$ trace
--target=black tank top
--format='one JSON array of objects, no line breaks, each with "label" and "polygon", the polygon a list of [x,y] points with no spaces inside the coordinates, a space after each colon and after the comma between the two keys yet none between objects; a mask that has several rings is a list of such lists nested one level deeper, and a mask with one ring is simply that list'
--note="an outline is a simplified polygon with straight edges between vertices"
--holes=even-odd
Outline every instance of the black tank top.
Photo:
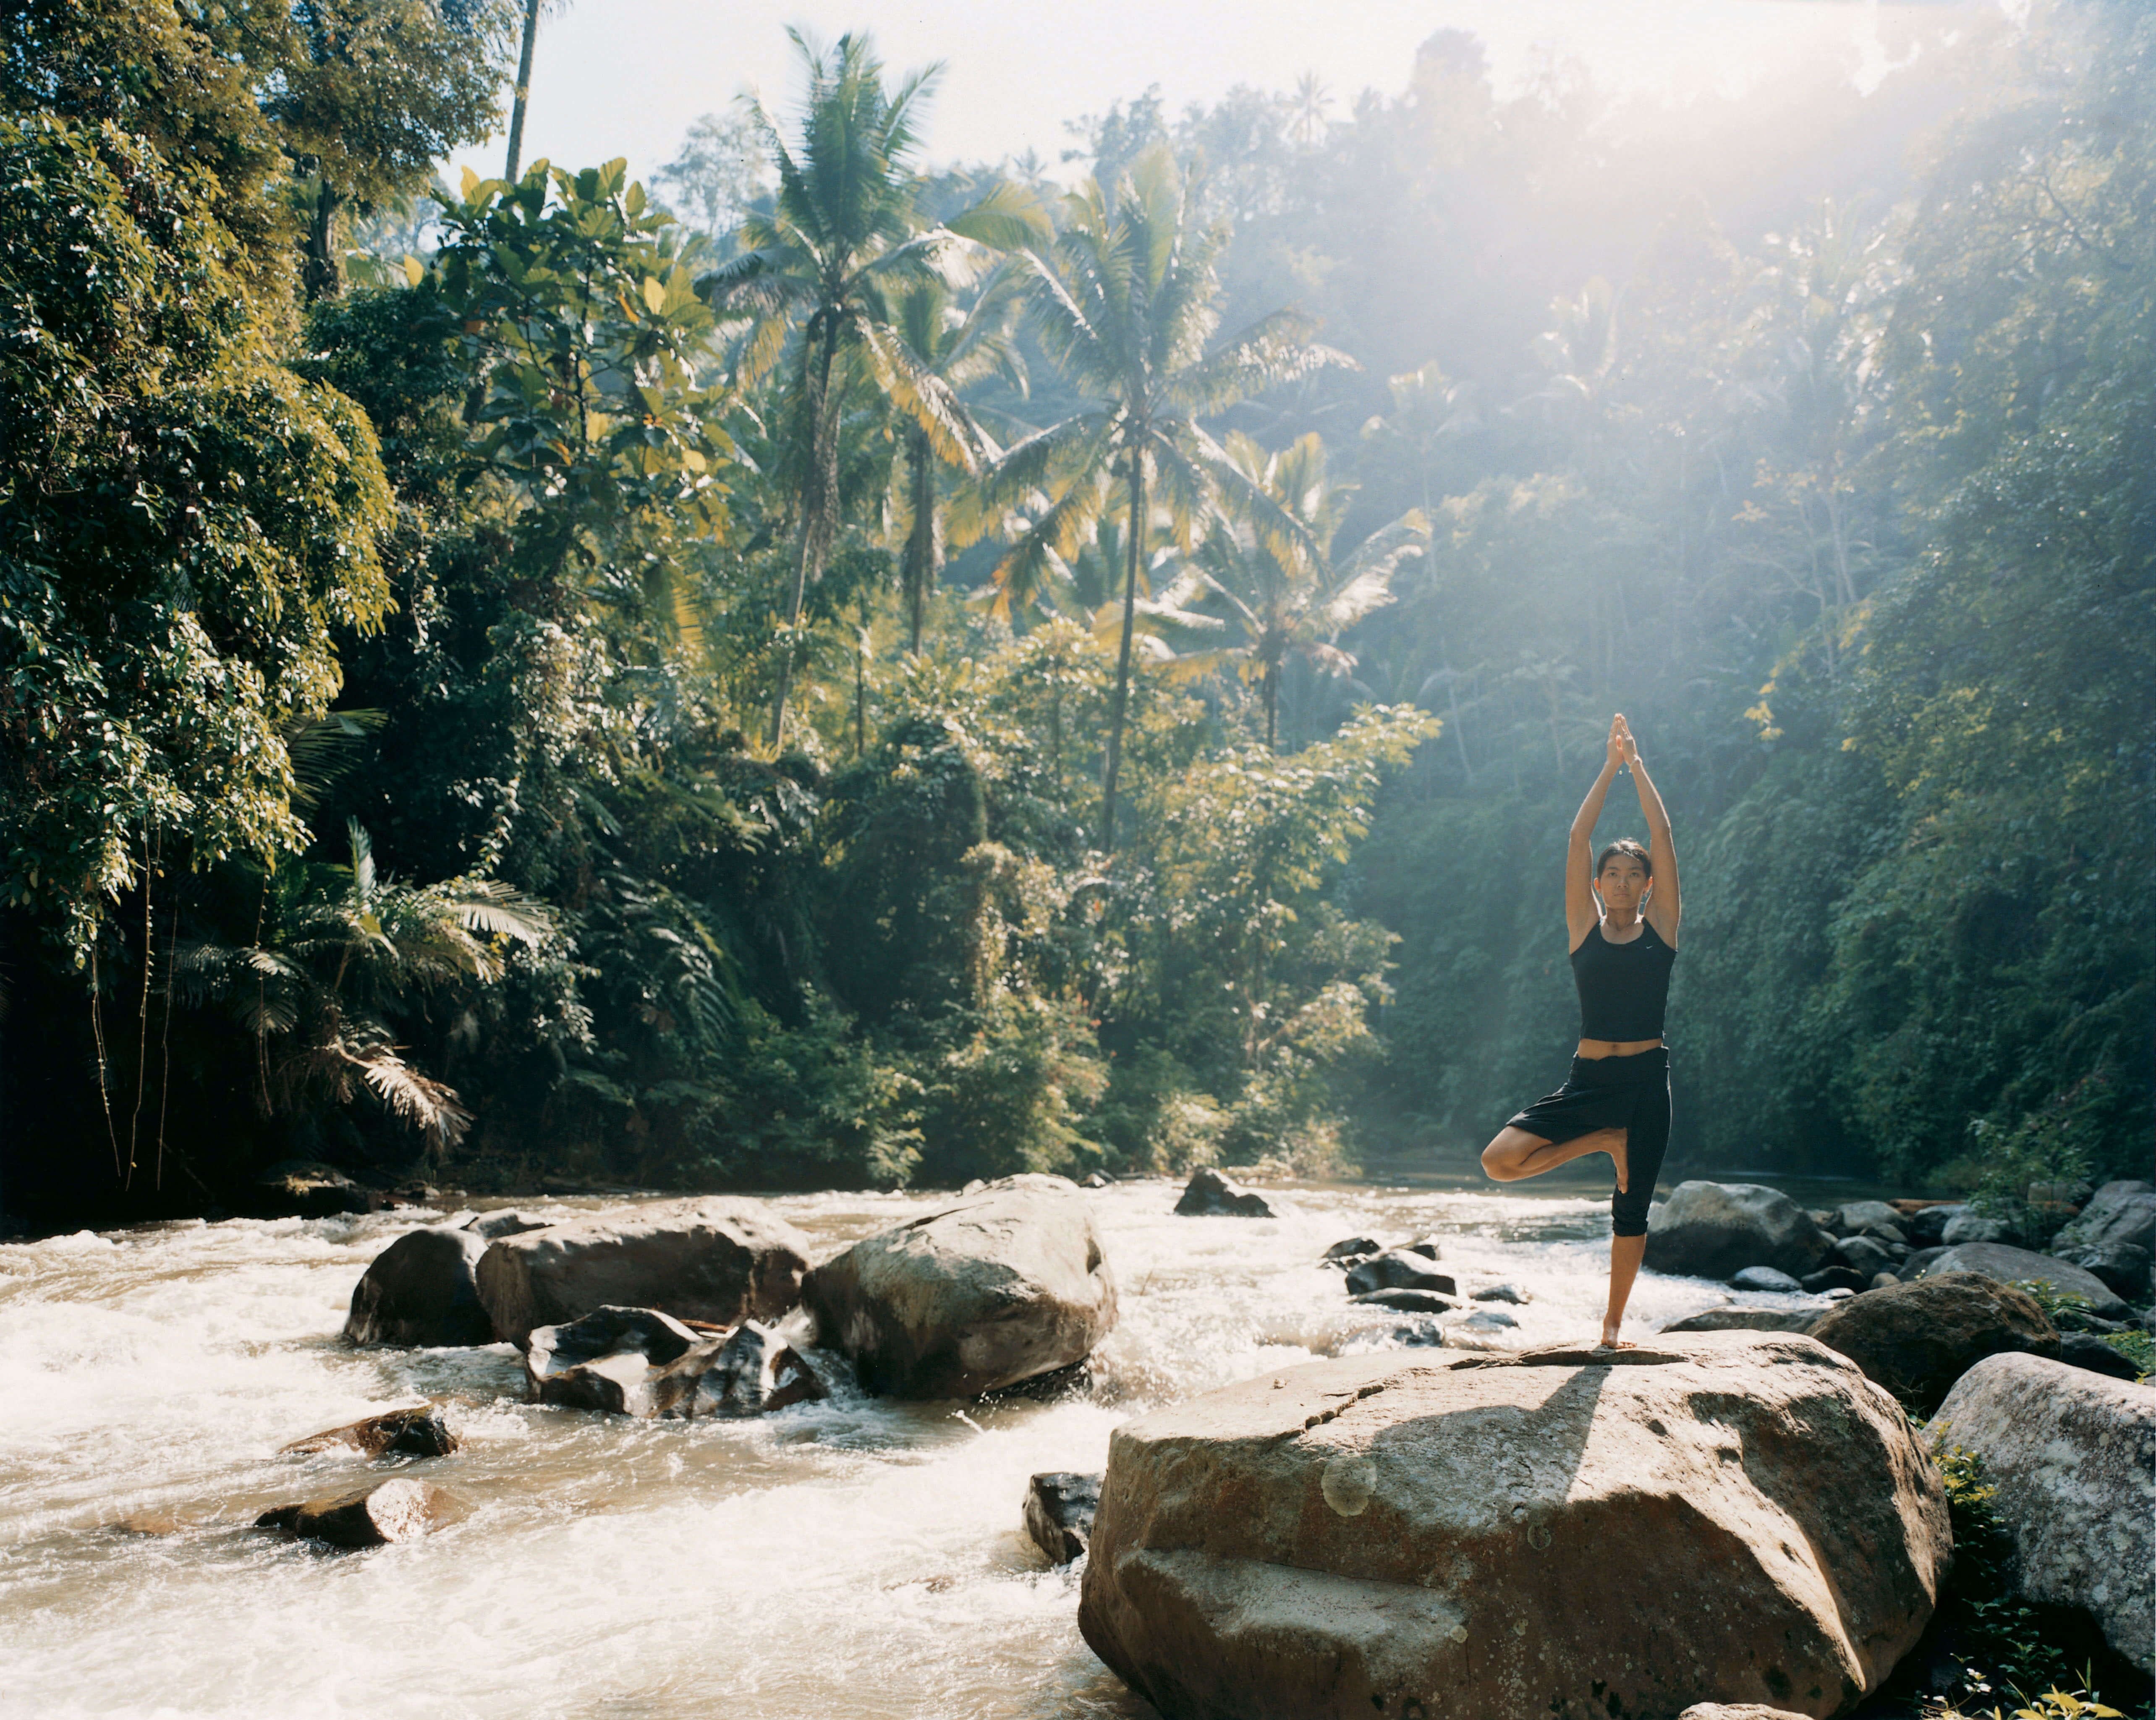
[{"label": "black tank top", "polygon": [[1599,921],[1570,956],[1581,1008],[1582,1038],[1621,1042],[1650,1040],[1662,1038],[1669,979],[1676,952],[1644,921],[1639,937],[1621,944],[1605,940]]}]

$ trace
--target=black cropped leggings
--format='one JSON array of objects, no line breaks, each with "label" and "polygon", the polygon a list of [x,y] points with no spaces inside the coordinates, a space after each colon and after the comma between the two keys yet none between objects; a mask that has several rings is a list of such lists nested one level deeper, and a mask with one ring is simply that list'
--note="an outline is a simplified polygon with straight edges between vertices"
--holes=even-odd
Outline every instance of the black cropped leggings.
[{"label": "black cropped leggings", "polygon": [[1672,1115],[1668,1049],[1664,1046],[1628,1055],[1595,1059],[1574,1057],[1564,1086],[1512,1117],[1508,1125],[1557,1144],[1607,1128],[1625,1130],[1629,1191],[1612,1191],[1613,1234],[1618,1237],[1642,1236],[1647,1233],[1649,1208],[1668,1144]]}]

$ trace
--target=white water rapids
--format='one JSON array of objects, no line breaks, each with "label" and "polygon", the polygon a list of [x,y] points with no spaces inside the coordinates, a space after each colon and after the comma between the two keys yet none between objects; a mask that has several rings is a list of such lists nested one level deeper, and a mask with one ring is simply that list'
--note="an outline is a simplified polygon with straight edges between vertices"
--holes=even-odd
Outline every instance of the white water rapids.
[{"label": "white water rapids", "polygon": [[[1607,1204],[1578,1184],[1545,1194],[1326,1187],[1285,1190],[1276,1219],[1174,1217],[1176,1184],[1128,1183],[1091,1196],[1120,1290],[1121,1322],[1099,1353],[1091,1397],[981,1408],[877,1402],[850,1391],[753,1422],[645,1423],[524,1404],[514,1350],[354,1351],[338,1339],[350,1292],[368,1260],[426,1213],[327,1220],[195,1222],[0,1246],[0,1714],[13,1716],[480,1716],[827,1720],[827,1717],[1149,1717],[1089,1651],[1076,1630],[1077,1576],[1050,1567],[1022,1533],[1019,1505],[1030,1472],[1102,1468],[1111,1428],[1147,1409],[1268,1369],[1389,1342],[1402,1317],[1350,1306],[1340,1274],[1316,1264],[1328,1244],[1358,1233],[1394,1240],[1435,1233],[1463,1293],[1507,1281],[1532,1295],[1491,1341],[1507,1348],[1594,1335],[1606,1283]],[[357,1554],[330,1554],[251,1530],[263,1509],[356,1485],[380,1468],[356,1455],[277,1456],[285,1442],[417,1396],[445,1398],[463,1451],[412,1466],[472,1503],[470,1519],[431,1538]],[[937,1197],[826,1193],[772,1202],[825,1250],[933,1209]],[[1645,1274],[1627,1327],[1637,1333],[1715,1303],[1794,1302]],[[177,1533],[141,1536],[111,1526],[141,1512],[177,1518]],[[609,1202],[518,1203],[527,1212]]]}]

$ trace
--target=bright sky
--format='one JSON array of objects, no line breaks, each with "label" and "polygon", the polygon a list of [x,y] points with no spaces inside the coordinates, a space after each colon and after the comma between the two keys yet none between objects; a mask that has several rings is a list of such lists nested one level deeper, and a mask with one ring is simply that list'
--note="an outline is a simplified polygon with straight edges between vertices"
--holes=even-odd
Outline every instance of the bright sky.
[{"label": "bright sky", "polygon": [[[1877,7],[1868,0],[909,0],[874,8],[854,0],[574,0],[542,23],[536,54],[525,154],[578,167],[624,155],[639,177],[670,160],[690,123],[754,86],[776,110],[790,110],[799,86],[785,26],[794,23],[827,40],[865,22],[894,73],[942,59],[947,68],[926,130],[929,160],[996,160],[1033,148],[1055,169],[1068,139],[1061,123],[1158,85],[1173,112],[1240,84],[1285,90],[1313,69],[1334,94],[1339,118],[1366,86],[1391,95],[1403,88],[1416,45],[1440,28],[1466,28],[1483,38],[1500,88],[1520,83],[1554,57],[1576,61],[1610,90],[1670,95],[1706,86],[1735,94],[1830,44],[1854,44],[1876,64]],[[485,173],[502,171],[500,141],[459,159]]]}]

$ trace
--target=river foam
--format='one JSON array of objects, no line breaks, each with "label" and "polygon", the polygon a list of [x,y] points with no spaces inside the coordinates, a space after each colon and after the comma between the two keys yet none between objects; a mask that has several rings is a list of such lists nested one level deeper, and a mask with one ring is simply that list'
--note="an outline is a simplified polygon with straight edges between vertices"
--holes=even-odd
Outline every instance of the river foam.
[{"label": "river foam", "polygon": [[[351,1289],[370,1258],[424,1215],[173,1225],[0,1248],[0,1714],[40,1717],[484,1716],[825,1720],[825,1717],[1142,1717],[1152,1712],[1099,1665],[1075,1630],[1076,1576],[1049,1567],[1019,1526],[1029,1473],[1102,1467],[1111,1428],[1143,1409],[1271,1368],[1396,1343],[1400,1318],[1354,1308],[1318,1255],[1345,1235],[1436,1236],[1464,1293],[1502,1281],[1532,1295],[1477,1342],[1508,1348],[1594,1335],[1606,1280],[1606,1206],[1585,1197],[1329,1188],[1290,1190],[1274,1219],[1177,1218],[1172,1183],[1127,1183],[1091,1196],[1121,1296],[1121,1323],[1100,1350],[1091,1394],[1050,1403],[887,1404],[849,1391],[754,1422],[637,1423],[522,1404],[514,1350],[352,1351],[337,1340]],[[280,1456],[286,1440],[417,1397],[445,1398],[465,1450],[414,1467],[473,1503],[470,1519],[431,1538],[357,1555],[332,1555],[259,1535],[247,1526],[265,1507],[355,1484],[374,1468],[353,1456]],[[935,1197],[828,1194],[773,1202],[827,1250],[934,1208]],[[1644,1274],[1632,1306],[1640,1331],[1720,1302],[1791,1302]],[[174,1533],[129,1533],[118,1521],[155,1513],[178,1522]]]}]

